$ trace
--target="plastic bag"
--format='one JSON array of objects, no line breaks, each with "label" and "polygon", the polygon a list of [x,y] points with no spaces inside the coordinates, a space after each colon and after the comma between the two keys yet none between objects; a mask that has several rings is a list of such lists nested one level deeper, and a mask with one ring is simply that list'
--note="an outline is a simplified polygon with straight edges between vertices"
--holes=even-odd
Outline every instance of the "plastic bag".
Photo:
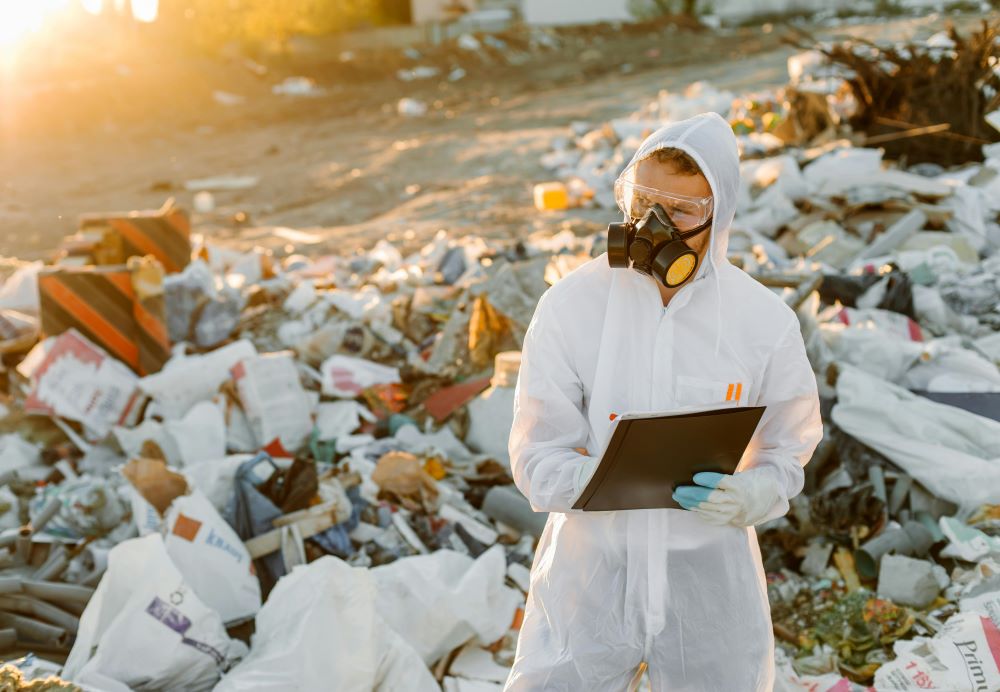
[{"label": "plastic bag", "polygon": [[329,556],[299,567],[280,580],[256,618],[256,631],[249,656],[229,673],[216,688],[216,692],[284,692],[288,690],[316,690],[335,689],[347,692],[438,692],[439,687],[416,653],[381,619],[375,608],[376,588],[372,573],[363,568],[355,568],[336,558]]},{"label": "plastic bag", "polygon": [[109,678],[135,689],[191,691],[210,690],[223,672],[247,652],[245,645],[228,637],[218,614],[206,606],[193,592],[169,557],[161,537],[154,534],[123,542],[111,550],[107,571],[82,615],[76,640],[63,671],[64,677],[81,685],[91,685],[96,689],[109,689],[105,682]]},{"label": "plastic bag", "polygon": [[474,560],[466,555],[450,550],[439,550],[431,554],[403,558],[371,570],[378,589],[378,611],[388,624],[412,646],[428,665],[475,635],[483,643],[490,643],[500,638],[509,628],[517,607],[524,603],[520,593],[505,586],[506,562],[502,546],[496,545]]},{"label": "plastic bag", "polygon": [[207,605],[217,611],[226,623],[239,621],[254,616],[261,607],[261,591],[249,553],[241,540],[202,493],[196,490],[190,494],[177,498],[168,510],[165,521],[167,531],[165,541],[167,552],[190,586]]},{"label": "plastic bag", "polygon": [[1000,502],[1000,423],[948,406],[935,403],[855,368],[845,367],[837,379],[838,402],[832,410],[833,422],[850,435],[884,455],[937,496],[963,506]]},{"label": "plastic bag", "polygon": [[131,461],[123,471],[133,485],[132,509],[140,535],[162,534],[168,554],[191,587],[206,604],[217,611],[227,623],[251,617],[259,610],[261,602],[260,587],[254,571],[249,553],[236,533],[204,494],[195,488],[189,493],[186,477],[171,470],[158,460],[140,459]]}]

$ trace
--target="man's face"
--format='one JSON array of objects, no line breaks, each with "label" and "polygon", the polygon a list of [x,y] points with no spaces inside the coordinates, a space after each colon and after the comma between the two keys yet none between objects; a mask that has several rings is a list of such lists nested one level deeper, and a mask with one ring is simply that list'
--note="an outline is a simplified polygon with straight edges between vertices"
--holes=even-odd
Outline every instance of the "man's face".
[{"label": "man's face", "polygon": [[[706,197],[712,194],[709,183],[703,174],[689,175],[678,173],[672,163],[660,163],[654,158],[640,161],[636,167],[635,182],[637,186],[642,186],[690,197]],[[689,238],[684,241],[699,254],[699,265],[706,257],[710,244],[710,230],[705,231]],[[637,191],[636,195],[639,206],[643,206],[642,193]],[[683,231],[690,229],[682,224],[678,224],[678,230]]]}]

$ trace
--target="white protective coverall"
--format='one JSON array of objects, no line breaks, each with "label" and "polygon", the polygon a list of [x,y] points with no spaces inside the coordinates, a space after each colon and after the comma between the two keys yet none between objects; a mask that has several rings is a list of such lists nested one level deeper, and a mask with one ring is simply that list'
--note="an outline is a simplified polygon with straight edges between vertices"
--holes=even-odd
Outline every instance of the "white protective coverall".
[{"label": "white protective coverall", "polygon": [[[823,435],[816,381],[808,361],[795,313],[775,294],[727,261],[728,230],[734,216],[739,176],[737,143],[728,123],[714,112],[671,124],[653,133],[636,152],[633,163],[664,147],[676,147],[691,155],[707,178],[715,199],[709,254],[694,278],[673,296],[666,308],[652,279],[630,269],[612,269],[603,254],[565,277],[542,296],[524,340],[509,448],[514,481],[536,511],[550,512],[534,557],[525,614],[506,691],[624,691],[641,661],[647,662],[653,692],[685,690],[732,692],[770,690],[773,683],[773,639],[762,563],[754,529],[707,524],[690,511],[670,509],[589,512],[574,510],[577,469],[589,459],[573,449],[586,447],[591,459],[602,454],[613,413],[669,410],[690,405],[765,405],[767,409],[739,469],[761,467],[779,486],[781,496],[768,518],[782,516],[804,483],[803,468]],[[663,461],[668,462],[671,452],[669,440],[663,440]]]}]

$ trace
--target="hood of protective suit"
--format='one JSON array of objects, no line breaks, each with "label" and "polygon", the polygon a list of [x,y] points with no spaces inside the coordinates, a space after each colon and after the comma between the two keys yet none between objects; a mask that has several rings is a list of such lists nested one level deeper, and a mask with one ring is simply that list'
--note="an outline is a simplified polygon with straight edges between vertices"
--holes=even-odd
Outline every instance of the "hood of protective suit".
[{"label": "hood of protective suit", "polygon": [[719,268],[727,259],[729,231],[735,214],[737,195],[739,187],[739,159],[737,141],[728,122],[716,113],[705,113],[689,119],[672,123],[657,130],[644,140],[629,163],[628,168],[649,157],[660,149],[674,148],[683,150],[696,161],[709,183],[714,199],[714,212],[710,242],[710,262],[703,262],[695,278],[701,277],[707,270],[708,264]]}]

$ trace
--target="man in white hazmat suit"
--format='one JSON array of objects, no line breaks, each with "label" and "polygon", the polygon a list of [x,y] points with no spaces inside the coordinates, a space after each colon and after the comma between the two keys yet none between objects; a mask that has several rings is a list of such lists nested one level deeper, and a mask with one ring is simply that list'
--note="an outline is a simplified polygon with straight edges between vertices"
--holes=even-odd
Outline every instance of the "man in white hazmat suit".
[{"label": "man in white hazmat suit", "polygon": [[[795,314],[778,296],[727,261],[728,230],[734,216],[739,180],[738,147],[727,121],[715,114],[705,114],[658,129],[642,144],[616,188],[626,219],[634,220],[655,202],[672,215],[680,232],[703,224],[686,242],[699,256],[697,267],[678,287],[630,268],[612,268],[604,254],[574,271],[542,295],[525,338],[509,446],[513,478],[534,509],[550,513],[534,557],[527,603],[515,660],[504,690],[624,691],[645,662],[654,692],[683,690],[731,692],[770,690],[773,683],[773,639],[762,565],[754,525],[783,515],[804,482],[803,468],[823,435],[817,389]],[[694,486],[678,488],[673,496],[685,509],[586,512],[570,509],[595,468],[615,413],[670,410],[688,406],[766,405],[766,411],[735,475],[697,474]],[[670,462],[670,440],[663,440],[663,462]]]}]

